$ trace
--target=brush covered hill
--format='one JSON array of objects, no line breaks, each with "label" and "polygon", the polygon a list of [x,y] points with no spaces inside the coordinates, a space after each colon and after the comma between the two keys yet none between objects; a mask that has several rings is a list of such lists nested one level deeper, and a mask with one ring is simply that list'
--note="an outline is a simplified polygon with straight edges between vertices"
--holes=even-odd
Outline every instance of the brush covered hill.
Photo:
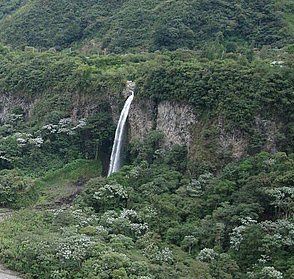
[{"label": "brush covered hill", "polygon": [[[164,279],[168,278],[207,279],[292,279],[294,275],[294,175],[293,141],[294,137],[294,108],[293,3],[287,0],[244,1],[112,0],[67,1],[43,0],[0,0],[0,53],[0,207],[14,209],[15,213],[8,219],[0,223],[0,262],[30,279]],[[128,80],[136,82],[135,100],[132,107],[134,114],[136,101],[147,107],[151,102],[155,107],[167,103],[188,105],[197,117],[192,129],[193,141],[189,151],[186,145],[165,146],[165,132],[152,128],[141,141],[131,141],[126,150],[125,166],[118,173],[105,177],[113,141],[116,121],[125,99],[123,92]],[[229,139],[242,135],[238,145],[244,151],[239,157],[233,156]],[[152,119],[156,119],[158,110],[154,109]]]},{"label": "brush covered hill", "polygon": [[286,0],[239,1],[215,0],[188,1],[170,0],[124,0],[106,0],[73,1],[63,0],[59,1],[55,0],[0,0],[0,40],[6,44],[21,48],[28,46],[39,48],[60,48],[74,47],[89,51],[103,51],[119,53],[126,52],[151,51],[163,49],[173,50],[179,48],[199,49],[206,45],[220,43],[232,51],[241,46],[260,47],[266,45],[274,47],[281,47],[289,43],[293,43],[293,2]]},{"label": "brush covered hill", "polygon": [[[18,210],[13,217],[0,224],[0,260],[9,267],[25,274],[29,278],[60,278],[64,279],[101,278],[153,278],[216,278],[282,278],[289,279],[293,277],[293,92],[293,56],[291,49],[280,52],[270,51],[257,55],[220,53],[218,58],[209,59],[192,51],[183,51],[142,54],[87,56],[78,53],[19,51],[2,46],[0,52],[0,116],[1,120],[0,139],[0,205]],[[102,175],[102,170],[110,155],[115,126],[113,118],[114,107],[120,108],[124,100],[121,94],[128,78],[137,83],[136,98],[144,102],[163,102],[167,100],[191,105],[197,113],[199,126],[194,134],[204,140],[196,142],[198,158],[188,156],[186,147],[177,145],[167,150],[162,144],[164,139],[161,131],[152,131],[144,139],[129,146],[126,165],[120,172],[107,178]],[[226,152],[216,149],[219,128],[215,120],[221,117],[227,119],[226,130],[240,128],[248,140],[248,153],[237,160],[230,157]],[[276,149],[273,153],[266,152],[264,134],[254,128],[256,114],[262,118],[277,121],[278,127],[274,136]],[[271,64],[278,59],[283,59],[284,64]]]}]

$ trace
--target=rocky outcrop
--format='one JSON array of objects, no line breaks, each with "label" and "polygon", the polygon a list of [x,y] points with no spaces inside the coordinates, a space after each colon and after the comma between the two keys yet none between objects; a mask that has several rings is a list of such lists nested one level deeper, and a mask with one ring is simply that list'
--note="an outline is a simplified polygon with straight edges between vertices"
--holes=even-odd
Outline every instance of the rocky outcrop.
[{"label": "rocky outcrop", "polygon": [[[152,130],[162,131],[164,135],[164,140],[163,147],[168,148],[176,144],[187,146],[189,154],[193,157],[199,157],[195,152],[199,154],[199,149],[194,146],[200,144],[205,154],[211,152],[211,157],[217,157],[224,158],[228,156],[232,159],[239,160],[247,154],[250,142],[248,137],[241,130],[237,128],[229,130],[227,127],[226,120],[222,117],[208,121],[198,119],[192,107],[189,104],[172,101],[162,101],[158,105],[149,99],[137,99],[135,94],[135,99],[132,105],[129,117],[129,135],[130,141],[137,140],[142,141],[148,134]],[[262,119],[257,116],[255,124],[252,128],[266,140],[265,144],[261,148],[266,151],[273,153],[277,152],[276,139],[279,130],[279,126],[275,121]],[[205,140],[207,131],[214,132]],[[202,125],[198,125],[201,121]]]},{"label": "rocky outcrop", "polygon": [[146,99],[142,99],[136,100],[136,96],[132,105],[129,117],[129,127],[130,125],[129,133],[131,141],[138,139],[139,140],[143,140],[151,130],[162,131],[165,137],[164,146],[168,148],[175,144],[185,145],[189,148],[192,142],[192,127],[197,121],[196,117],[191,107],[187,104],[167,101],[160,102],[157,106],[153,101]]},{"label": "rocky outcrop", "polygon": [[[145,99],[144,100],[136,98],[136,95],[131,105],[131,108],[129,113],[128,122],[129,127],[128,132],[128,136],[131,142],[137,139],[141,141],[145,138],[150,131],[154,128],[155,108],[155,104],[151,100]],[[120,102],[116,99],[110,97],[110,103],[112,114],[112,116],[114,123],[118,122],[120,114]],[[135,91],[136,84],[131,81],[127,81],[126,86],[122,93],[122,101],[126,100],[130,95],[131,93]]]},{"label": "rocky outcrop", "polygon": [[232,158],[235,159],[240,159],[246,152],[246,150],[248,143],[246,139],[239,135],[238,131],[234,131],[230,133],[224,133],[220,134],[219,139],[219,153],[223,153],[224,154],[229,152],[230,153]]},{"label": "rocky outcrop", "polygon": [[74,123],[79,119],[84,118],[88,118],[89,116],[101,111],[101,100],[99,100],[99,97],[91,96],[87,94],[78,93],[80,94],[75,94],[72,96],[70,96],[71,100],[71,119],[72,119]]},{"label": "rocky outcrop", "polygon": [[248,142],[241,132],[238,130],[234,129],[230,132],[226,131],[225,126],[225,120],[221,117],[219,117],[218,122],[219,134],[218,141],[219,149],[220,153],[227,154],[225,153],[230,153],[232,158],[235,159],[239,159],[246,153],[246,149],[248,144]]},{"label": "rocky outcrop", "polygon": [[126,100],[131,94],[133,94],[134,93],[136,86],[135,82],[131,81],[127,81],[126,84],[126,88],[124,89],[122,94]]},{"label": "rocky outcrop", "polygon": [[259,132],[266,140],[266,142],[264,148],[267,151],[273,153],[277,152],[277,139],[278,131],[279,131],[277,123],[273,121],[265,119],[263,119],[259,116],[255,117],[255,123],[256,127],[255,127]]},{"label": "rocky outcrop", "polygon": [[112,118],[114,123],[116,124],[118,123],[121,111],[123,105],[125,100],[132,94],[130,93],[135,91],[136,84],[135,83],[131,81],[127,81],[126,84],[125,88],[118,96],[113,94],[108,94],[108,100],[111,110]]},{"label": "rocky outcrop", "polygon": [[[186,145],[190,155],[198,157],[200,145],[207,154],[207,149],[211,149],[216,154],[229,156],[233,159],[239,159],[245,155],[250,146],[249,139],[238,128],[230,130],[226,127],[226,120],[221,117],[208,120],[198,118],[192,107],[186,103],[171,101],[164,101],[156,103],[150,99],[142,99],[137,97],[135,92],[135,97],[130,110],[128,122],[129,124],[128,137],[131,142],[135,140],[143,141],[151,130],[163,131],[164,137],[163,147],[168,148],[175,144]],[[81,118],[86,118],[98,112],[107,112],[111,113],[114,124],[117,124],[123,103],[130,93],[135,90],[135,82],[128,81],[124,89],[118,95],[111,92],[106,92],[103,98],[98,94],[97,95],[82,93],[70,94],[66,97],[69,98],[68,113],[74,122]],[[19,95],[6,94],[2,93],[0,96],[0,123],[4,121],[13,114],[21,113],[27,120],[35,111],[47,96],[40,96],[38,99],[32,100]],[[277,137],[281,128],[279,122],[273,120],[265,119],[257,115],[252,129],[256,131],[265,141],[262,149],[272,153],[277,152]],[[214,130],[213,134],[207,137],[205,133],[210,130]],[[51,112],[51,107],[47,109],[49,115]],[[195,146],[199,146],[198,150]]]},{"label": "rocky outcrop", "polygon": [[149,100],[137,100],[135,95],[134,101],[133,101],[129,115],[129,137],[131,141],[136,140],[140,140],[141,142],[154,127],[155,115],[155,103]]},{"label": "rocky outcrop", "polygon": [[28,100],[23,97],[15,96],[8,94],[0,94],[0,123],[3,123],[7,119],[10,114],[14,113],[17,109],[22,111],[21,112],[25,117],[29,117],[31,113],[33,102]]},{"label": "rocky outcrop", "polygon": [[166,101],[159,103],[157,110],[156,126],[156,130],[162,131],[165,136],[165,146],[169,147],[175,144],[185,145],[189,148],[193,141],[192,134],[192,127],[197,121],[196,117],[192,109],[189,105],[176,102]]}]

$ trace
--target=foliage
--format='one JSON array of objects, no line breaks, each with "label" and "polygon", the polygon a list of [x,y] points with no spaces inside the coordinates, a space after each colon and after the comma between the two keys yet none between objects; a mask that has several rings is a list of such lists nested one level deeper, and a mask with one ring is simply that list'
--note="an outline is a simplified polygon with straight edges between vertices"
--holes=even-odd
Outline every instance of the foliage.
[{"label": "foliage", "polygon": [[[29,278],[127,278],[136,279],[174,278],[280,278],[289,279],[293,277],[293,200],[294,196],[293,187],[293,47],[289,45],[283,49],[270,49],[291,43],[292,5],[288,0],[243,1],[143,1],[38,1],[0,0],[0,40],[26,51],[14,50],[0,44],[0,149],[0,205],[17,209],[27,207],[0,224],[0,260],[9,267],[24,273]],[[167,148],[164,144],[165,138],[162,132],[154,130],[141,141],[133,141],[128,150],[126,165],[118,172],[106,178],[100,175],[106,173],[115,129],[114,117],[123,103],[122,93],[126,80],[136,81],[135,101],[152,103],[153,126],[156,126],[156,107],[162,101],[172,101],[191,106],[198,120],[192,128],[193,142],[190,147],[175,145]],[[160,50],[154,53],[111,55],[105,53],[142,52]],[[96,54],[87,56],[68,48],[69,47]],[[235,147],[242,149],[240,157]]]},{"label": "foliage", "polygon": [[291,16],[292,6],[286,1],[265,0],[261,1],[181,1],[152,0],[146,1],[136,1],[132,0],[120,1],[91,0],[86,2],[65,0],[44,2],[40,0],[26,1],[1,0],[0,5],[0,29],[4,30],[0,34],[1,40],[8,44],[19,47],[55,48],[59,49],[77,45],[84,50],[116,52],[144,51],[148,50],[188,48],[198,48],[204,43],[221,44],[231,50],[245,44],[259,47],[263,45],[281,46],[291,40],[292,20]]},{"label": "foliage", "polygon": [[[177,276],[193,275],[193,264],[197,264],[199,269],[205,272],[205,266],[195,261],[185,266],[181,264],[182,259],[177,257],[173,261],[179,261],[179,268],[175,272],[167,257],[173,252],[168,248],[163,248],[160,253],[163,261],[159,261],[149,255],[145,256],[143,248],[139,248],[134,239],[128,236],[128,231],[115,232],[110,228],[114,225],[109,222],[100,221],[91,210],[71,208],[39,212],[21,211],[8,222],[1,223],[0,240],[0,257],[11,267],[26,273],[28,277],[51,278],[91,278],[103,276],[103,278],[165,278],[170,274]],[[86,233],[90,227],[94,229],[91,234]],[[21,263],[16,260],[16,256],[22,258]],[[108,212],[108,216],[114,216],[114,213]],[[130,213],[122,212],[124,216]],[[22,224],[25,219],[26,223]]]},{"label": "foliage", "polygon": [[255,60],[251,63],[246,60],[236,60],[226,59],[207,62],[200,59],[189,58],[188,62],[174,59],[162,61],[147,68],[142,66],[137,73],[138,94],[141,98],[153,100],[155,104],[165,101],[175,101],[188,105],[193,111],[198,120],[191,128],[193,132],[193,141],[190,155],[194,156],[195,165],[192,161],[187,167],[191,171],[200,174],[203,169],[210,172],[215,171],[240,156],[239,153],[252,155],[264,150],[272,152],[280,151],[293,152],[292,140],[293,136],[292,124],[293,120],[293,77],[292,73],[293,63],[290,58],[282,67],[274,66],[272,60]]},{"label": "foliage", "polygon": [[34,182],[30,178],[22,176],[18,171],[14,170],[2,170],[0,173],[0,205],[6,207],[20,208],[27,206],[32,203],[32,201],[36,199],[36,195],[34,187]]},{"label": "foliage", "polygon": [[[138,87],[140,96],[152,98],[158,102],[165,100],[185,101],[192,105],[195,110],[200,114],[206,113],[211,116],[217,116],[222,117],[226,120],[231,122],[242,129],[247,130],[252,124],[256,115],[267,118],[267,112],[274,114],[278,117],[291,117],[292,92],[291,88],[293,76],[291,74],[291,64],[285,67],[273,69],[268,61],[256,61],[253,63],[244,63],[241,61],[228,60],[203,63],[197,61],[181,62],[175,63],[175,61],[161,65],[152,69],[144,69],[140,76]],[[279,98],[283,95],[283,100]],[[283,110],[283,115],[279,114]]]},{"label": "foliage", "polygon": [[[21,211],[12,219],[0,224],[0,256],[11,267],[24,272],[32,277],[37,273],[41,279],[49,275],[70,278],[84,278],[104,274],[105,278],[116,276],[166,278],[167,274],[196,278],[265,278],[278,275],[288,279],[291,275],[293,243],[293,198],[279,194],[278,204],[275,189],[293,188],[293,156],[280,153],[273,155],[264,152],[236,163],[230,163],[218,174],[206,173],[194,178],[182,172],[176,171],[172,164],[157,157],[150,163],[142,161],[133,166],[126,166],[119,172],[107,178],[94,178],[88,181],[82,193],[75,201],[75,206],[37,212]],[[43,183],[53,181],[58,178],[58,173],[47,176]],[[65,168],[61,175],[66,175],[72,168],[74,177],[77,170],[74,166]],[[198,273],[192,268],[196,265]],[[183,265],[184,257],[187,262]]]}]

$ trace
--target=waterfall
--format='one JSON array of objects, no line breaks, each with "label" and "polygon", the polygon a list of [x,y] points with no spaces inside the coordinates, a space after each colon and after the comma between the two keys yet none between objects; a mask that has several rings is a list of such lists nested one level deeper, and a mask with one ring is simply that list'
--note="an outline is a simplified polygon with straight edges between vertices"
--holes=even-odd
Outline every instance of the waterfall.
[{"label": "waterfall", "polygon": [[129,113],[130,107],[134,97],[134,92],[132,88],[134,83],[130,82],[128,84],[129,91],[131,94],[127,99],[121,112],[115,134],[115,138],[112,150],[110,162],[108,174],[108,176],[115,172],[116,172],[120,169],[121,165],[121,161],[122,145],[123,142],[126,123],[127,118]]}]

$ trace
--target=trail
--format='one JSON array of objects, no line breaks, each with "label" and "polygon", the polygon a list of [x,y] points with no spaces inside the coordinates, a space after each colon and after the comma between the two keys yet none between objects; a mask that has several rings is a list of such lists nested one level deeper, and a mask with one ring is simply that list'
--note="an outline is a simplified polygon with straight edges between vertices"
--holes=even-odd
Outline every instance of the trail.
[{"label": "trail", "polygon": [[[16,272],[6,269],[0,262],[0,279],[22,279]],[[0,208],[0,222],[1,222],[7,218],[9,218],[11,216],[12,212],[11,210],[7,209]]]}]

